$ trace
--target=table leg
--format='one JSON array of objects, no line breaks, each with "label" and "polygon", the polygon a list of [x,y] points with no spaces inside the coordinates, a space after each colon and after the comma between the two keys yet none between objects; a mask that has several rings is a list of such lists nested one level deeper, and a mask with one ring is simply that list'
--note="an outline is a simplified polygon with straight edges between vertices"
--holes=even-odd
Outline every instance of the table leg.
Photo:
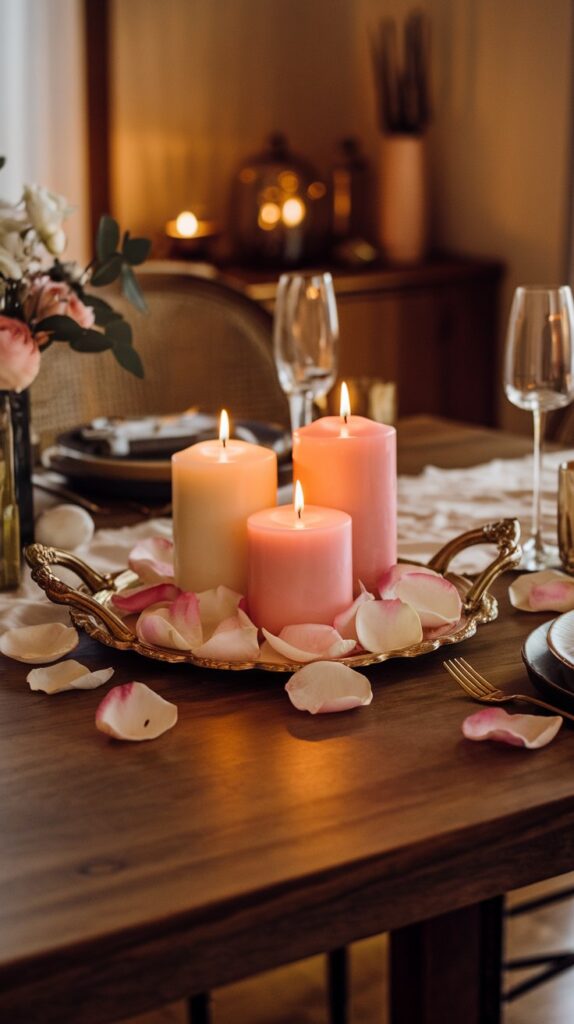
[{"label": "table leg", "polygon": [[391,936],[390,973],[391,980],[390,1013],[391,1024],[444,1024],[448,1021],[470,1024],[501,1024],[501,984],[503,897],[496,898],[394,931]]},{"label": "table leg", "polygon": [[347,1024],[348,1018],[348,952],[347,947],[341,947],[328,952],[327,959],[328,993],[329,1011],[329,1024]]}]

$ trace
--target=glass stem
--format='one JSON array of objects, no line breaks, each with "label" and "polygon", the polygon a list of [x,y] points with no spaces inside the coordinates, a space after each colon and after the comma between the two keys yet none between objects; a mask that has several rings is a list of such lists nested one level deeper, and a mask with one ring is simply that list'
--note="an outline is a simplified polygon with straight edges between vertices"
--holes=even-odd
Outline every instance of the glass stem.
[{"label": "glass stem", "polygon": [[535,553],[542,553],[544,549],[541,527],[541,478],[545,415],[540,409],[536,407],[533,411],[534,433],[533,492],[532,521],[532,535]]},{"label": "glass stem", "polygon": [[311,422],[312,418],[313,395],[311,391],[295,392],[289,395],[289,401],[292,431]]}]

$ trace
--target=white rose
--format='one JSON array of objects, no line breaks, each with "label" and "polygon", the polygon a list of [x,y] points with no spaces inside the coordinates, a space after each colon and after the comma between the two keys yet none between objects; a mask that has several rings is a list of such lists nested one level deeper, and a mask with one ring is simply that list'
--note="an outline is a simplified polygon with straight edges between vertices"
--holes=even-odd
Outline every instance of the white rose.
[{"label": "white rose", "polygon": [[33,227],[51,252],[55,254],[61,253],[65,244],[65,236],[62,230],[62,224],[65,217],[72,211],[65,198],[41,186],[25,186],[23,196],[27,212]]},{"label": "white rose", "polygon": [[26,254],[23,242],[20,236],[17,232],[7,232],[4,234],[0,234],[0,273],[9,278],[16,280],[20,280],[23,276],[23,272],[27,267],[29,260]]}]

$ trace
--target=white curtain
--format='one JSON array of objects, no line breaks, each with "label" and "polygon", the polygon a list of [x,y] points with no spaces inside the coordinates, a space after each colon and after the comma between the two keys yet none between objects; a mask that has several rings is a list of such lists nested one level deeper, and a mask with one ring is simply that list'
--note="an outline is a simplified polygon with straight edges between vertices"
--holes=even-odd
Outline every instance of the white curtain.
[{"label": "white curtain", "polygon": [[19,198],[23,183],[39,183],[66,196],[76,209],[67,222],[68,255],[83,261],[90,255],[92,241],[87,238],[87,212],[86,111],[82,0],[0,0],[0,154],[8,160],[0,175],[0,197],[14,201]]}]

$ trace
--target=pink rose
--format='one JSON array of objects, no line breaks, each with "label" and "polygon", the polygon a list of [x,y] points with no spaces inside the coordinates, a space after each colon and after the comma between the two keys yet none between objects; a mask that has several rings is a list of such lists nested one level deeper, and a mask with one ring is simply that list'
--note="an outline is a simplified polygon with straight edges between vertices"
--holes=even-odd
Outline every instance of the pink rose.
[{"label": "pink rose", "polygon": [[39,321],[50,316],[63,315],[71,317],[83,328],[91,328],[95,320],[93,309],[85,305],[79,298],[74,290],[65,282],[52,281],[48,276],[43,275],[35,279],[25,302],[25,311],[28,321]]},{"label": "pink rose", "polygon": [[38,346],[33,338],[27,325],[19,320],[0,315],[0,389],[21,391],[29,386],[35,378],[39,370],[40,364],[40,352]]}]

